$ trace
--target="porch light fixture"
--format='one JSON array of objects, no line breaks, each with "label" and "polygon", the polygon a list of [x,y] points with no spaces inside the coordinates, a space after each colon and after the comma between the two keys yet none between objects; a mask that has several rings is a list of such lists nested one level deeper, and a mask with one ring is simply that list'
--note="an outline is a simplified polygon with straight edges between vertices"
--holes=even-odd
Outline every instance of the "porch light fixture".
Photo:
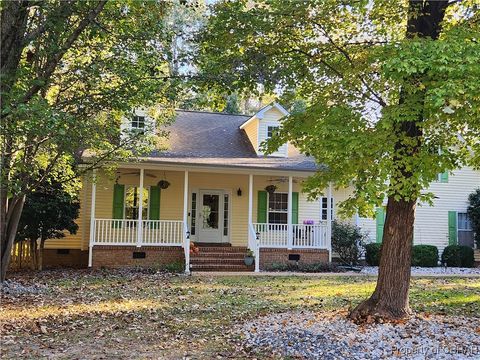
[{"label": "porch light fixture", "polygon": [[237,196],[240,196],[238,197],[242,196],[242,192],[241,188],[238,188],[237,192]]},{"label": "porch light fixture", "polygon": [[271,195],[276,191],[277,187],[276,185],[269,185],[265,187],[265,190]]}]

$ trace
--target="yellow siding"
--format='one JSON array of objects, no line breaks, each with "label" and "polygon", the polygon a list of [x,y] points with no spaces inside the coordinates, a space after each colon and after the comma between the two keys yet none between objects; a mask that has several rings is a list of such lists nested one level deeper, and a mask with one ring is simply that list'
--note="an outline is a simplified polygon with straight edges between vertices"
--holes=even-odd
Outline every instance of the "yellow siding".
[{"label": "yellow siding", "polygon": [[246,133],[256,152],[258,149],[258,119],[255,119],[245,127],[244,130]]}]

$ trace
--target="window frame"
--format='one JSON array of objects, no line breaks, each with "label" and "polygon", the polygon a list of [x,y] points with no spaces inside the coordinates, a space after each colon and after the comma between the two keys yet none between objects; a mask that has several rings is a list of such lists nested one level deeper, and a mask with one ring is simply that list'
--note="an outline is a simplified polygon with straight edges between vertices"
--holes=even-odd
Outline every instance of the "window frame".
[{"label": "window frame", "polygon": [[[324,196],[323,196],[321,197],[320,198],[320,217],[321,221],[328,221],[328,197]],[[334,218],[334,198],[332,195],[331,200],[331,220],[335,219]],[[324,217],[324,210],[326,211],[325,218]],[[324,205],[324,198],[325,200],[325,208]]]},{"label": "window frame", "polygon": [[[280,210],[270,210],[270,202],[271,194],[267,193],[267,223],[270,224],[276,224],[287,225],[288,223],[288,192],[274,192],[272,195],[286,195],[287,199],[286,198],[286,203],[287,207],[286,210],[278,211]],[[270,221],[270,213],[275,213],[286,214],[286,221],[285,223],[271,222]]]},{"label": "window frame", "polygon": [[[280,126],[278,125],[272,125],[266,124],[266,139],[270,139],[274,134],[274,132],[278,130]],[[269,134],[270,132],[270,136]],[[271,129],[273,130],[270,130]]]},{"label": "window frame", "polygon": [[[473,229],[471,221],[468,216],[468,213],[466,212],[457,212],[457,232],[460,231],[473,231]],[[460,219],[460,215],[465,215],[466,219],[466,221],[465,223],[470,227],[465,228],[461,228],[460,225],[461,224]],[[462,221],[462,226],[464,222],[465,221]]]},{"label": "window frame", "polygon": [[[130,120],[130,128],[136,130],[141,131],[145,131],[146,125],[146,116],[143,115],[133,114],[132,118]],[[141,125],[139,124],[143,123],[143,125],[142,127],[138,126],[134,126],[134,122],[135,123],[138,125]],[[138,121],[140,120],[138,119],[143,119],[143,122]]]},{"label": "window frame", "polygon": [[[135,188],[139,189],[141,187],[134,185],[125,185],[124,195],[123,204],[123,219],[126,220],[138,220],[138,215],[136,219],[127,219],[126,216],[126,201],[127,193],[129,188]],[[147,206],[146,205],[147,210],[146,219],[143,219],[143,216],[141,220],[149,220],[150,216],[150,208],[149,204],[150,200],[150,186],[146,187],[144,185],[143,189],[148,191],[148,197],[146,202]]]}]

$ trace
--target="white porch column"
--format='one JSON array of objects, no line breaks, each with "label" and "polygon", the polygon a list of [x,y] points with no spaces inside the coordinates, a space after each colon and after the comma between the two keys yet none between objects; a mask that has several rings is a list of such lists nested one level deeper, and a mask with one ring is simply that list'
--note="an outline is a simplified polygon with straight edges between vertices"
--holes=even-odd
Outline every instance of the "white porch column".
[{"label": "white porch column", "polygon": [[330,182],[329,184],[327,196],[327,246],[329,253],[329,262],[331,262],[332,258],[332,248],[331,244],[332,228],[332,186]]},{"label": "white porch column", "polygon": [[254,248],[249,250],[254,251],[255,257],[255,273],[260,271],[259,267],[260,261],[260,251],[258,241],[256,235],[252,233],[253,221],[253,174],[249,174],[248,197],[248,231],[249,247],[254,246]]},{"label": "white porch column", "polygon": [[94,168],[92,176],[92,184],[91,203],[90,226],[89,250],[88,267],[92,267],[93,257],[93,246],[95,239],[95,212],[96,190],[96,171]]},{"label": "white porch column", "polygon": [[138,213],[137,242],[137,247],[141,247],[142,246],[143,238],[143,220],[142,216],[143,212],[143,199],[144,177],[144,170],[142,167],[140,170],[139,195],[139,202]]},{"label": "white porch column", "polygon": [[293,177],[289,175],[288,182],[288,197],[287,218],[287,223],[288,235],[287,239],[288,243],[287,246],[289,250],[292,249],[293,245],[293,225],[292,227],[293,219],[293,198],[292,194],[293,190]]},{"label": "white porch column", "polygon": [[248,197],[248,219],[249,227],[253,222],[253,175],[251,174],[249,174],[249,178]]},{"label": "white porch column", "polygon": [[185,269],[185,273],[188,274],[190,273],[190,241],[188,229],[188,211],[189,177],[189,172],[185,170],[184,175],[184,183],[183,206],[183,214],[184,233],[183,235],[184,239],[184,243]]}]

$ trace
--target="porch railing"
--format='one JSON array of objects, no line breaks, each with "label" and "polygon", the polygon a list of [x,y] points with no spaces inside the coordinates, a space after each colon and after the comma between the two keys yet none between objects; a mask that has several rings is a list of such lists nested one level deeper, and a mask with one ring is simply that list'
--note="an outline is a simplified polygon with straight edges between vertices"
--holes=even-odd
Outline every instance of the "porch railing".
[{"label": "porch railing", "polygon": [[327,224],[324,223],[312,225],[300,224],[292,224],[291,244],[289,247],[289,228],[287,224],[254,223],[253,226],[255,231],[259,236],[259,247],[284,248],[292,247],[293,248],[305,248],[328,249],[327,234]]},{"label": "porch railing", "polygon": [[184,242],[184,225],[182,220],[142,220],[142,232],[138,231],[139,220],[113,219],[95,219],[94,224],[94,230],[93,245],[113,245],[136,246],[182,246]]}]

